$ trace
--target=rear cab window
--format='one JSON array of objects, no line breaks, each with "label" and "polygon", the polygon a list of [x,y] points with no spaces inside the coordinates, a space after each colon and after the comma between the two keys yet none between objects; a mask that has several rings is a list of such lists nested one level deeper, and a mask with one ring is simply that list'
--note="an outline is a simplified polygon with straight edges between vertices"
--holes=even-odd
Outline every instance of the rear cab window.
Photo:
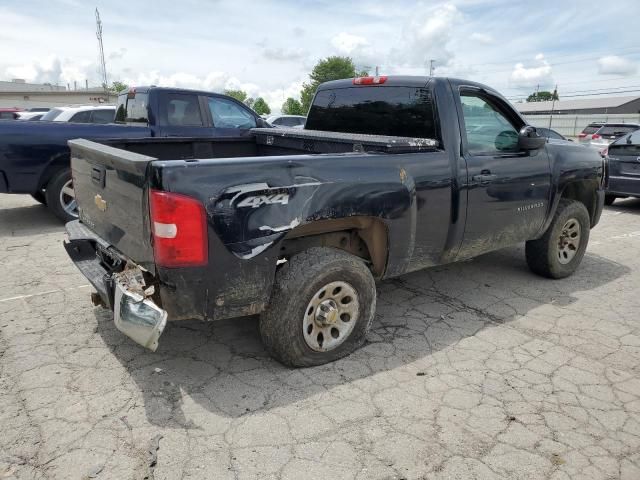
[{"label": "rear cab window", "polygon": [[356,86],[351,87],[322,90],[315,95],[304,129],[378,135],[438,139],[432,93],[430,87],[400,86],[383,86],[367,87]]}]

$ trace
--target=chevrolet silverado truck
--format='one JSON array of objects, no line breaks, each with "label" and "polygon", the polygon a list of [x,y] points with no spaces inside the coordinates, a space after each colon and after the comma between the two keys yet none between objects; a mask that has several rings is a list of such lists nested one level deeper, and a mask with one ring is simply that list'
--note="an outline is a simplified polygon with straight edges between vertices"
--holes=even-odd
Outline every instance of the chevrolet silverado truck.
[{"label": "chevrolet silverado truck", "polygon": [[205,92],[171,88],[147,87],[136,87],[123,92],[118,97],[115,124],[99,125],[83,123],[49,122],[0,121],[0,193],[30,194],[38,201],[45,204],[60,218],[65,221],[77,218],[77,205],[74,195],[70,169],[68,140],[81,137],[98,140],[120,138],[172,137],[205,138],[248,134],[251,128],[267,126],[266,122],[248,107],[228,96]]},{"label": "chevrolet silverado truck", "polygon": [[260,314],[260,331],[265,346],[276,359],[289,366],[309,366],[327,363],[350,353],[364,342],[376,309],[376,281],[467,258],[526,241],[526,260],[532,272],[555,279],[571,276],[583,258],[591,229],[598,223],[604,203],[605,169],[600,154],[577,145],[548,144],[500,94],[485,85],[443,77],[361,77],[325,83],[318,88],[304,129],[253,129],[251,137],[213,138],[197,143],[183,139],[149,139],[98,143],[81,139],[70,141],[73,178],[80,219],[67,224],[66,251],[95,288],[93,303],[113,310],[116,327],[144,347],[155,350],[168,320],[194,319],[215,320]]}]

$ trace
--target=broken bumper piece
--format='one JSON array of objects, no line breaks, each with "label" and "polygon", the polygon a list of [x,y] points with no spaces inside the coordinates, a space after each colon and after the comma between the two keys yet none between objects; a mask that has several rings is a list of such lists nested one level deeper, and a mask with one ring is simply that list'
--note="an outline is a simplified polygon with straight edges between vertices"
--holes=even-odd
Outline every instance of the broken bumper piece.
[{"label": "broken bumper piece", "polygon": [[159,339],[167,323],[167,312],[148,299],[141,295],[130,290],[116,278],[114,298],[114,323],[119,330],[137,343],[153,351],[157,349]]}]

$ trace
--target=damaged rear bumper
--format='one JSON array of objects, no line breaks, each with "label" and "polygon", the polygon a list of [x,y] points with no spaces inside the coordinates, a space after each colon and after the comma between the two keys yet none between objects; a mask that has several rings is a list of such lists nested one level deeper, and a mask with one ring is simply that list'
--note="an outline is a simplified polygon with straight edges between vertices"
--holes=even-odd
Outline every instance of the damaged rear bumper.
[{"label": "damaged rear bumper", "polygon": [[[114,312],[114,323],[118,329],[137,343],[153,351],[158,348],[158,341],[166,325],[168,314],[149,298],[153,292],[153,288],[145,290],[144,280],[141,269],[111,250],[107,243],[78,221],[73,221],[66,224],[68,238],[64,243],[65,249],[76,266],[96,290],[103,304]],[[105,266],[106,260],[110,265],[110,269]],[[109,258],[105,259],[105,252],[108,252]]]}]

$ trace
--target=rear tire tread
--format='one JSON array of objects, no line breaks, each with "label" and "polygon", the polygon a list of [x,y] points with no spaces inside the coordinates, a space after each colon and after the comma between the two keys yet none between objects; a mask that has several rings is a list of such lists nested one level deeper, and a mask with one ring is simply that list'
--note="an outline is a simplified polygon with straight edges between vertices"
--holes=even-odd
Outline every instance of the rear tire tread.
[{"label": "rear tire tread", "polygon": [[[264,345],[269,353],[280,362],[290,367],[306,367],[324,364],[346,356],[362,345],[374,317],[376,302],[375,282],[369,269],[361,259],[337,249],[321,247],[315,247],[294,256],[277,271],[270,302],[260,319],[260,331]],[[302,332],[302,319],[310,298],[321,286],[322,282],[329,283],[330,279],[341,279],[350,283],[356,290],[359,296],[360,312],[358,323],[344,342],[333,350],[322,352],[317,352],[310,349],[304,340]]]}]

